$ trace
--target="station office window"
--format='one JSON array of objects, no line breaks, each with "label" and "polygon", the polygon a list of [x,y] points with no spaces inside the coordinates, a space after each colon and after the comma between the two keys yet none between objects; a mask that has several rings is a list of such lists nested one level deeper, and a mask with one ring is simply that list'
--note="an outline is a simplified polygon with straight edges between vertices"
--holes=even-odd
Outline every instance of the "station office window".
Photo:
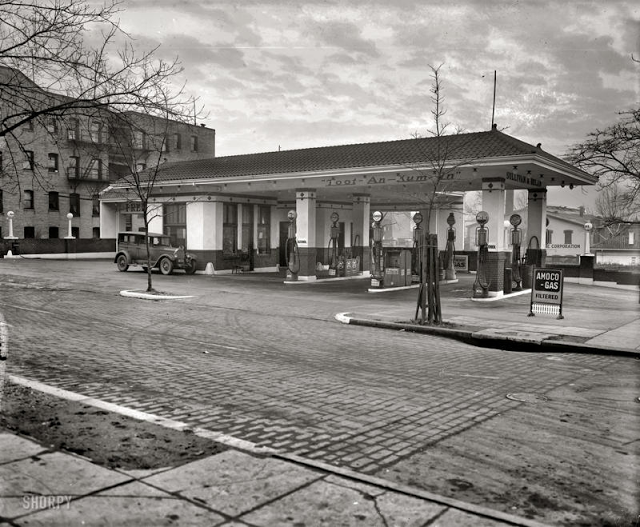
[{"label": "station office window", "polygon": [[181,134],[179,133],[175,133],[174,136],[174,142],[175,148],[176,150],[180,150],[182,148],[181,139]]},{"label": "station office window", "polygon": [[79,238],[80,236],[79,227],[72,227],[72,236],[75,238]]},{"label": "station office window", "polygon": [[49,229],[49,239],[55,239],[59,238],[59,227],[55,226],[50,226]]},{"label": "station office window", "polygon": [[32,226],[25,226],[24,229],[24,238],[27,239],[31,239],[35,238],[35,228]]},{"label": "station office window", "polygon": [[190,141],[191,145],[191,152],[197,152],[198,150],[198,137],[196,136],[191,136]]},{"label": "station office window", "polygon": [[238,225],[237,204],[225,203],[223,205],[223,256],[232,256],[237,254],[237,241]]},{"label": "station office window", "polygon": [[268,206],[260,205],[258,208],[257,231],[257,244],[258,254],[270,254],[270,230],[271,226],[270,224],[271,208]]},{"label": "station office window", "polygon": [[564,233],[564,244],[572,244],[572,237],[573,231],[571,230],[565,230]]},{"label": "station office window", "polygon": [[176,247],[181,245],[186,246],[186,203],[171,203],[163,205],[164,234],[169,235],[171,244]]},{"label": "station office window", "polygon": [[23,203],[24,209],[33,209],[34,207],[34,191],[32,190],[25,190],[23,196]]},{"label": "station office window", "polygon": [[34,152],[32,151],[25,151],[24,154],[25,154],[25,158],[23,162],[23,169],[28,170],[33,170],[34,168]]},{"label": "station office window", "polygon": [[628,244],[630,245],[634,245],[635,241],[635,232],[631,231],[630,233],[629,231],[629,235]]},{"label": "station office window", "polygon": [[49,193],[49,210],[52,211],[58,211],[59,209],[59,193],[54,191],[50,192]]}]

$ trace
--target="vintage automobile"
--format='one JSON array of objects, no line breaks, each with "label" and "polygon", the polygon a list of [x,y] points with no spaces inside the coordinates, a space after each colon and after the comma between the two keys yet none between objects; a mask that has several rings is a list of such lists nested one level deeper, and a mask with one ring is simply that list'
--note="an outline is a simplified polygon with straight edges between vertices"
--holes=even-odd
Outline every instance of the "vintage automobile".
[{"label": "vintage automobile", "polygon": [[173,247],[168,235],[139,232],[120,232],[118,236],[115,262],[119,271],[124,272],[128,270],[129,266],[140,266],[145,270],[147,266],[146,241],[148,237],[151,268],[158,268],[163,275],[170,275],[174,269],[184,269],[187,274],[194,274],[196,269],[196,258],[185,250],[183,246]]}]

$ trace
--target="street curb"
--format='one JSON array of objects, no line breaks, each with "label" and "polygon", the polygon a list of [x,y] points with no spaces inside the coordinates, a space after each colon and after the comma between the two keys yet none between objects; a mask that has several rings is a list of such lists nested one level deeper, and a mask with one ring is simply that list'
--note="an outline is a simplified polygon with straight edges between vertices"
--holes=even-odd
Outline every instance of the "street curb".
[{"label": "street curb", "polygon": [[549,527],[549,525],[532,520],[467,502],[443,496],[378,477],[359,473],[347,468],[338,467],[319,461],[311,460],[295,454],[289,454],[277,452],[270,456],[290,462],[307,466],[360,482],[436,503],[478,516],[503,522],[509,525],[521,527]]},{"label": "street curb", "polygon": [[120,296],[131,298],[145,299],[152,300],[173,300],[182,299],[193,298],[193,295],[183,295],[161,294],[153,294],[127,290],[122,290],[124,291],[120,291]]},{"label": "street curb", "polygon": [[624,348],[605,348],[584,343],[557,341],[546,339],[542,340],[512,336],[514,337],[499,338],[492,336],[479,335],[474,331],[453,329],[431,326],[423,326],[414,324],[398,322],[389,322],[351,317],[348,313],[337,313],[334,318],[341,323],[360,326],[411,332],[431,335],[454,339],[481,347],[497,348],[512,351],[536,351],[595,354],[621,356],[640,358],[640,351]]},{"label": "street curb", "polygon": [[[257,457],[270,457],[320,470],[332,475],[339,476],[442,505],[478,516],[503,522],[516,527],[551,527],[545,524],[492,509],[458,500],[380,478],[359,473],[350,469],[336,466],[316,460],[311,460],[295,454],[284,453],[269,447],[259,446],[254,443],[218,432],[198,427],[192,427],[186,423],[147,413],[73,392],[37,381],[8,374],[8,381],[64,399],[96,407],[111,412],[179,431],[190,430],[197,436],[215,441]],[[92,463],[91,459],[68,452],[64,453],[82,458]]]}]

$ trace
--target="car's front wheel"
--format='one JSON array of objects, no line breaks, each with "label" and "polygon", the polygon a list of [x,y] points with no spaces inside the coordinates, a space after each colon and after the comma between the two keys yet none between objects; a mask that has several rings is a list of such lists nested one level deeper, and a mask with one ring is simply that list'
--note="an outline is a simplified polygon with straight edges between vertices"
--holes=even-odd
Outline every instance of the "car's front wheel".
[{"label": "car's front wheel", "polygon": [[174,266],[172,261],[168,258],[165,257],[160,261],[159,268],[162,274],[165,275],[170,275],[173,271]]},{"label": "car's front wheel", "polygon": [[116,261],[118,270],[121,272],[125,272],[127,271],[129,266],[128,264],[127,257],[124,255],[119,255]]},{"label": "car's front wheel", "polygon": [[192,260],[186,264],[185,267],[185,271],[187,275],[192,275],[195,273],[196,269],[196,260]]}]

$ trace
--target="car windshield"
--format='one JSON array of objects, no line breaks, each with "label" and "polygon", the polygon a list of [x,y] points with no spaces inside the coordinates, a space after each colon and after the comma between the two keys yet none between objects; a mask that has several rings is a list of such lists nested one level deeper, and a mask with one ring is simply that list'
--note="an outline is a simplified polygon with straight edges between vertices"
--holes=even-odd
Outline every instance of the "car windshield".
[{"label": "car windshield", "polygon": [[152,246],[166,246],[171,247],[171,242],[169,237],[150,236],[150,242]]}]

